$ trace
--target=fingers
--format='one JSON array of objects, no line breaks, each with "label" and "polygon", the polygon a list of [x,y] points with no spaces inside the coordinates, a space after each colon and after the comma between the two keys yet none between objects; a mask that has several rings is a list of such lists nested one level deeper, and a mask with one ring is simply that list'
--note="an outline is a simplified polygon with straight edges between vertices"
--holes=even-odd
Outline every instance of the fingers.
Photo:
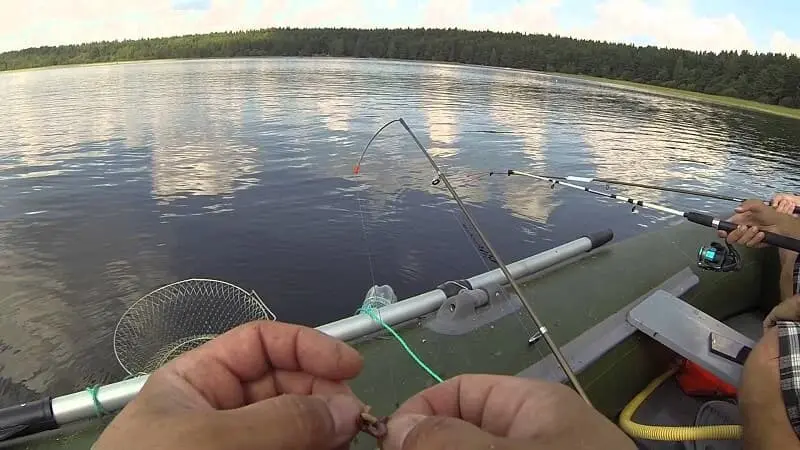
[{"label": "fingers", "polygon": [[224,424],[219,425],[226,430],[225,448],[301,450],[333,449],[351,441],[359,431],[358,419],[362,410],[362,404],[352,397],[340,395],[327,397],[313,396],[283,395],[238,409],[225,412]]},{"label": "fingers", "polygon": [[778,212],[791,215],[794,213],[795,206],[794,202],[787,199],[783,199],[778,202],[777,205],[774,203],[773,204]]},{"label": "fingers", "polygon": [[785,215],[778,212],[773,208],[758,200],[747,200],[734,210],[738,213],[731,218],[731,222],[746,225],[756,225],[768,231],[775,231],[790,218]]},{"label": "fingers", "polygon": [[510,447],[505,439],[494,436],[467,422],[451,417],[415,415],[400,415],[394,414],[388,424],[388,434],[381,446],[382,450],[426,450],[451,449],[495,449],[499,450]]},{"label": "fingers", "polygon": [[726,241],[731,244],[735,244],[744,245],[750,247],[755,247],[760,245],[765,238],[765,234],[759,230],[756,226],[749,227],[744,225],[739,225],[736,229],[727,234]]},{"label": "fingers", "polygon": [[362,367],[362,359],[358,352],[343,342],[310,328],[273,321],[257,321],[239,327],[226,333],[194,351],[187,353],[180,358],[182,364],[197,362],[215,362],[223,365],[243,381],[257,380],[272,368],[293,371],[302,371],[318,377],[337,380],[349,379],[357,375]]},{"label": "fingers", "polygon": [[[530,437],[544,430],[551,431],[563,428],[564,424],[557,419],[559,415],[571,416],[589,406],[573,391],[564,385],[514,377],[487,375],[462,375],[427,389],[411,398],[398,409],[397,414],[415,414],[457,417],[464,420],[494,435],[512,437]],[[540,413],[549,410],[549,415]]]},{"label": "fingers", "polygon": [[749,212],[754,213],[759,213],[765,211],[766,209],[770,209],[770,207],[760,200],[750,199],[751,200],[746,200],[739,205],[735,210],[738,213],[745,213]]},{"label": "fingers", "polygon": [[[427,448],[473,448],[474,443],[513,446],[520,442],[528,443],[521,448],[540,448],[630,449],[635,448],[630,440],[614,425],[580,398],[574,391],[564,385],[523,378],[487,375],[463,375],[432,387],[414,396],[401,406],[389,422],[389,431],[391,438],[388,442],[392,449]],[[415,436],[429,436],[419,430],[419,424],[428,424],[428,428],[421,429],[427,433],[435,433],[438,426],[449,431],[449,440],[460,440],[462,436],[466,437],[463,444],[437,447],[417,447]],[[410,416],[419,422],[403,440],[403,432],[413,427],[401,422],[399,427],[395,421]],[[476,435],[474,426],[496,437],[509,438],[486,441],[486,435]],[[437,422],[419,421],[419,416],[440,416]],[[441,419],[448,416],[452,418],[460,418],[465,422]],[[585,436],[592,436],[591,442],[585,440]]]},{"label": "fingers", "polygon": [[[360,354],[346,344],[310,328],[270,321],[260,321],[241,326],[172,361],[154,374],[147,384],[162,383],[174,390],[176,386],[186,383],[181,392],[197,392],[212,408],[227,409],[240,407],[247,403],[283,393],[314,393],[314,388],[318,387],[327,393],[335,391],[337,382],[352,378],[360,372],[363,363]],[[273,377],[276,372],[294,372],[301,375]],[[329,380],[325,384],[316,379]]]},{"label": "fingers", "polygon": [[253,403],[274,397],[281,394],[316,395],[335,395],[339,394],[354,396],[350,388],[343,382],[327,380],[322,378],[315,377],[309,374],[301,372],[275,371],[272,375],[244,385],[244,404]]}]

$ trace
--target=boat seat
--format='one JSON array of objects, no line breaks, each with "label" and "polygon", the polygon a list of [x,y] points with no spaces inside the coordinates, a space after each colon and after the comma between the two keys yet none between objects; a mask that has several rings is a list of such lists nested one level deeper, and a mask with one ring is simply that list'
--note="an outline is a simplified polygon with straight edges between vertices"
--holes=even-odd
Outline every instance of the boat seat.
[{"label": "boat seat", "polygon": [[752,349],[755,341],[662,289],[652,294],[629,312],[627,319],[630,324],[683,357],[697,364],[732,385],[738,386],[743,367],[741,363],[735,362],[711,352],[709,343],[712,336],[717,340],[723,339]]}]

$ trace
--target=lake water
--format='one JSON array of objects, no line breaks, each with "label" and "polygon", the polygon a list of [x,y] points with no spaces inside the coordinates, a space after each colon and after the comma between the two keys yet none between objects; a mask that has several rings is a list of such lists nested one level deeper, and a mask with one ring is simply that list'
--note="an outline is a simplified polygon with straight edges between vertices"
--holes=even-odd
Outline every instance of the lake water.
[{"label": "lake water", "polygon": [[[399,125],[390,127],[374,144],[356,178],[351,170],[369,137],[386,121],[403,116],[446,171],[505,260],[509,262],[602,228],[613,227],[619,239],[662,226],[673,218],[645,211],[633,215],[627,205],[523,178],[479,175],[511,168],[555,175],[582,175],[707,189],[730,195],[767,197],[777,190],[799,189],[800,121],[626,91],[599,84],[522,71],[389,61],[318,59],[255,59],[164,62],[67,68],[0,74],[0,394],[4,403],[33,398],[40,392],[66,393],[78,385],[122,377],[110,341],[117,320],[128,305],[159,285],[190,277],[216,277],[258,292],[282,320],[317,325],[352,314],[373,282],[391,284],[401,298],[425,291],[445,280],[470,276],[493,266],[482,254],[442,186],[431,186],[432,170]],[[681,208],[727,214],[734,205],[648,191],[625,190],[642,198]]]}]

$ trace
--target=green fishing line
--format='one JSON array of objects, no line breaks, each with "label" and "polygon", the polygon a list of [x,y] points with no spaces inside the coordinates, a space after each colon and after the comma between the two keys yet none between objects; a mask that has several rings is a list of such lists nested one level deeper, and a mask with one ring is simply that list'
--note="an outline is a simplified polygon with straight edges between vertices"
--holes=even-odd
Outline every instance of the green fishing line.
[{"label": "green fishing line", "polygon": [[101,386],[99,385],[92,385],[94,386],[87,387],[86,390],[91,397],[93,403],[96,416],[99,418],[107,414],[106,410],[103,407],[101,403],[98,398],[99,391]]},{"label": "green fishing line", "polygon": [[359,309],[359,312],[367,315],[389,332],[398,342],[412,359],[435,380],[440,383],[444,380],[420,359],[421,358],[416,354],[399,334],[388,324],[382,320],[378,312],[373,307],[365,306]]}]

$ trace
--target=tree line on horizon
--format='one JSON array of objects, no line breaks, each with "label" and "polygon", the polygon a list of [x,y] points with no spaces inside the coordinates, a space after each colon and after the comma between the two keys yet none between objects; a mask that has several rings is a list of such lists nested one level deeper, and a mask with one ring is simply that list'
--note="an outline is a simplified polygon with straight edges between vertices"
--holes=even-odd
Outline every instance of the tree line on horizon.
[{"label": "tree line on horizon", "polygon": [[288,56],[317,56],[403,59],[460,63],[586,75],[634,82],[800,108],[800,59],[795,55],[726,51],[714,53],[610,43],[555,36],[452,29],[309,29],[275,28],[268,29],[144,39],[32,48],[0,54],[0,71],[60,65],[176,58],[206,58]]}]

